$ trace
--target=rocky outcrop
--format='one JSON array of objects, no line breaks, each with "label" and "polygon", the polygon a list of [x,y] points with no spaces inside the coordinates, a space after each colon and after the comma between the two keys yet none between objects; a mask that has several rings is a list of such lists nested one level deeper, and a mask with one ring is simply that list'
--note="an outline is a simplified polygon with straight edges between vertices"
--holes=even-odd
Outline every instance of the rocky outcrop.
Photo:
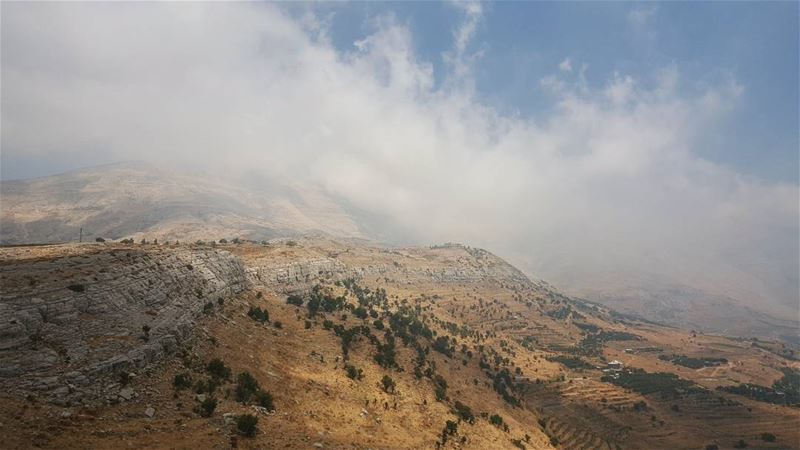
[{"label": "rocky outcrop", "polygon": [[[388,252],[399,256],[386,263],[365,264],[329,256],[312,257],[290,262],[278,262],[267,259],[260,259],[249,261],[247,271],[248,277],[252,284],[268,286],[279,291],[292,292],[307,289],[322,280],[339,280],[347,278],[389,277],[403,280],[410,283],[427,282],[440,283],[462,283],[494,281],[511,285],[519,285],[529,287],[538,286],[520,271],[500,258],[487,251],[458,244],[448,244],[427,249],[415,248],[407,249],[406,253],[398,251]],[[418,258],[407,260],[408,264],[403,264],[404,257],[413,254],[425,254],[422,261]],[[454,251],[457,257],[449,258]],[[446,251],[450,252],[446,257],[442,254]]]},{"label": "rocky outcrop", "polygon": [[[25,392],[40,391],[52,401],[68,403],[108,397],[107,389],[98,390],[94,382],[120,373],[138,371],[172,353],[194,335],[195,321],[205,308],[216,308],[217,303],[252,286],[285,293],[307,290],[319,282],[355,278],[383,277],[409,284],[495,282],[511,286],[532,284],[523,274],[501,259],[485,251],[461,246],[385,250],[372,247],[355,247],[351,255],[307,250],[294,257],[256,247],[230,247],[237,256],[222,248],[191,246],[90,245],[82,244],[23,250],[0,249],[0,388]],[[111,398],[116,400],[121,395],[112,391]]]},{"label": "rocky outcrop", "polygon": [[61,257],[4,261],[0,266],[0,281],[3,287],[0,296],[0,385],[13,381],[16,388],[58,392],[66,386],[85,384],[101,375],[140,368],[172,351],[184,340],[192,335],[194,321],[208,303],[212,304],[245,290],[248,282],[241,260],[227,252],[208,249],[116,247],[87,246],[90,250]]},{"label": "rocky outcrop", "polygon": [[347,267],[339,261],[329,258],[315,258],[297,262],[273,264],[268,262],[247,268],[247,275],[253,284],[266,285],[277,287],[289,287],[301,284],[312,283],[322,278],[340,277],[348,271]]}]

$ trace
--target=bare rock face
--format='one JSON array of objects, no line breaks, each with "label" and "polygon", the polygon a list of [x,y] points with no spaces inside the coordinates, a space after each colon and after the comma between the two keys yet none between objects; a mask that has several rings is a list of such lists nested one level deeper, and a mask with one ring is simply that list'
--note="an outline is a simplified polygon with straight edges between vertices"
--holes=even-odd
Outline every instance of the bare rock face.
[{"label": "bare rock face", "polygon": [[171,354],[195,335],[195,321],[204,311],[216,309],[219,302],[254,286],[287,293],[306,290],[323,280],[372,277],[401,279],[410,284],[431,283],[495,282],[510,286],[532,284],[523,274],[501,259],[485,251],[457,245],[427,248],[386,249],[368,246],[354,248],[354,253],[343,252],[334,244],[317,245],[312,242],[285,255],[281,247],[240,246],[216,247],[98,244],[10,247],[0,249],[0,387],[21,394],[36,392],[54,402],[62,404],[85,403],[104,398],[110,402],[131,401],[135,394],[118,386],[119,374],[145,371],[149,365]]},{"label": "bare rock face", "polygon": [[247,273],[253,283],[277,286],[291,287],[301,284],[311,283],[323,277],[339,277],[347,272],[346,266],[337,260],[329,258],[315,258],[297,262],[258,265],[247,269]]},{"label": "bare rock face", "polygon": [[381,277],[400,278],[409,282],[460,283],[494,281],[502,284],[544,288],[541,283],[533,282],[520,271],[500,258],[487,251],[458,244],[447,244],[430,248],[410,248],[389,250],[367,247],[378,253],[391,254],[393,259],[377,257],[369,262],[359,259],[348,259],[344,252],[336,255],[316,253],[308,254],[290,261],[266,258],[254,258],[247,261],[247,276],[253,285],[267,285],[280,291],[291,292],[307,289],[323,279],[338,280],[349,278]]},{"label": "bare rock face", "polygon": [[248,282],[240,259],[224,251],[191,248],[76,246],[59,246],[57,250],[27,247],[29,255],[21,255],[25,248],[4,249],[0,262],[0,282],[3,288],[0,297],[0,386],[12,383],[19,389],[48,392],[52,396],[61,398],[86,394],[78,388],[99,376],[140,368],[175,350],[180,343],[191,336],[195,318],[202,313],[207,304],[216,305],[219,298],[227,298],[244,290]]}]

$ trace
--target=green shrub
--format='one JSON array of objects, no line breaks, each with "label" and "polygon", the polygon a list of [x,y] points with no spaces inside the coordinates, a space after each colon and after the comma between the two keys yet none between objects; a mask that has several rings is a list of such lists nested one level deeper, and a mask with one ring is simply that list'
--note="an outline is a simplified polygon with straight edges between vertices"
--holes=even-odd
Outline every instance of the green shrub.
[{"label": "green shrub", "polygon": [[435,397],[437,401],[444,401],[447,397],[446,393],[447,387],[447,382],[442,376],[437,374],[433,379],[434,383],[434,389]]},{"label": "green shrub", "polygon": [[237,385],[235,391],[236,400],[242,403],[246,403],[253,399],[260,390],[259,382],[248,372],[241,372],[237,378]]},{"label": "green shrub", "polygon": [[245,414],[237,417],[236,424],[238,432],[241,434],[248,437],[253,437],[257,430],[258,417],[250,414]]},{"label": "green shrub", "polygon": [[267,391],[262,390],[257,380],[248,372],[242,372],[237,377],[237,385],[234,392],[236,400],[242,403],[252,403],[270,410],[275,409],[273,396]]},{"label": "green shrub", "polygon": [[504,421],[502,417],[496,414],[493,414],[489,419],[490,423],[506,432],[510,431],[508,426]]},{"label": "green shrub", "polygon": [[261,390],[255,393],[255,401],[257,405],[265,408],[270,411],[274,411],[275,409],[273,395],[269,392]]},{"label": "green shrub", "polygon": [[771,433],[762,433],[761,435],[761,439],[766,442],[775,442],[776,440],[776,435],[775,435]]},{"label": "green shrub", "polygon": [[199,379],[195,385],[195,392],[199,394],[202,393],[207,393],[211,394],[215,392],[216,388],[219,386],[220,382],[217,378],[212,377],[205,381]]},{"label": "green shrub", "polygon": [[364,307],[360,306],[353,310],[353,315],[362,320],[367,318],[368,316],[367,310]]},{"label": "green shrub", "polygon": [[445,336],[438,336],[432,344],[432,348],[436,351],[441,353],[451,358],[454,350],[450,343],[449,337]]},{"label": "green shrub", "polygon": [[81,293],[85,291],[85,286],[82,284],[72,284],[67,287],[70,291]]},{"label": "green shrub", "polygon": [[475,423],[475,417],[470,408],[459,401],[456,401],[455,404],[456,415],[464,421],[471,424]]},{"label": "green shrub", "polygon": [[269,322],[269,315],[266,309],[263,310],[259,307],[255,307],[251,306],[248,312],[248,316],[257,321],[262,322]]},{"label": "green shrub", "polygon": [[217,400],[213,397],[208,396],[200,405],[200,415],[204,417],[208,417],[212,416],[218,404]]},{"label": "green shrub", "polygon": [[384,391],[388,393],[392,393],[395,392],[396,384],[393,379],[389,376],[388,375],[384,375],[382,379],[382,387]]},{"label": "green shrub", "polygon": [[455,421],[447,420],[445,426],[442,431],[441,436],[441,444],[442,446],[447,443],[448,437],[457,433],[458,424]]},{"label": "green shrub", "polygon": [[231,373],[231,369],[225,365],[225,363],[220,358],[215,358],[208,363],[206,370],[212,377],[221,380],[226,380],[230,379]]},{"label": "green shrub", "polygon": [[397,367],[395,343],[392,335],[387,332],[386,343],[382,344],[376,340],[377,351],[378,353],[374,356],[374,360],[383,368],[388,368]]},{"label": "green shrub", "polygon": [[191,387],[191,379],[190,375],[186,372],[181,372],[183,373],[176,374],[173,380],[173,385],[176,390],[180,390],[187,389]]},{"label": "green shrub", "polygon": [[345,368],[348,377],[354,380],[359,380],[363,379],[363,373],[362,369],[357,369],[355,366],[347,364],[346,363]]},{"label": "green shrub", "polygon": [[119,380],[120,384],[124,385],[128,385],[132,379],[131,375],[127,371],[123,371],[119,373]]},{"label": "green shrub", "polygon": [[291,295],[287,297],[287,303],[290,304],[298,306],[302,306],[303,302],[304,302],[303,298],[297,295]]}]

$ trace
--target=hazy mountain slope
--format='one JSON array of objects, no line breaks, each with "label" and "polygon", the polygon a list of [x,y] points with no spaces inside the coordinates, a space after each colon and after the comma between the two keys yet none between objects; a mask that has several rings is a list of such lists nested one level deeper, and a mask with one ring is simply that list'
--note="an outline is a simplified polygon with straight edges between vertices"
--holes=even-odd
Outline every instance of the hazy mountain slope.
[{"label": "hazy mountain slope", "polygon": [[[50,177],[0,182],[0,243],[9,244],[77,241],[81,227],[86,241],[92,241],[97,237],[193,241],[239,237],[257,240],[322,232],[332,236],[366,238],[381,242],[418,242],[421,237],[403,229],[395,220],[372,211],[365,211],[312,185],[285,179],[265,179],[254,176],[228,181],[219,175],[176,173],[144,163],[123,163],[84,169]],[[797,335],[797,298],[786,304],[787,293],[770,291],[767,286],[790,286],[797,281],[789,266],[775,274],[763,262],[753,261],[746,267],[714,267],[709,261],[699,265],[706,268],[684,267],[675,260],[662,260],[658,271],[641,272],[608,266],[602,253],[586,261],[563,258],[521,261],[522,268],[550,281],[566,292],[662,323],[710,332],[789,339]],[[712,268],[724,272],[723,276],[707,276]],[[638,256],[641,267],[648,267],[648,259]],[[575,254],[568,247],[564,254]]]},{"label": "hazy mountain slope", "polygon": [[330,198],[320,191],[308,186],[301,187],[287,183],[268,189],[247,189],[209,176],[177,174],[142,163],[125,163],[80,170],[60,175],[30,180],[3,181],[1,185],[2,203],[0,210],[0,243],[32,243],[76,241],[83,226],[85,237],[91,240],[95,237],[116,238],[144,236],[151,239],[187,239],[215,237],[237,237],[264,238],[315,231],[321,231],[337,236],[362,237],[357,224]]},{"label": "hazy mountain slope", "polygon": [[683,328],[723,334],[731,336],[757,336],[783,340],[799,344],[797,311],[770,315],[747,306],[744,302],[725,296],[680,285],[670,285],[650,284],[646,285],[621,287],[612,289],[589,289],[578,292],[581,296],[611,307],[621,312],[637,315],[646,319]]}]

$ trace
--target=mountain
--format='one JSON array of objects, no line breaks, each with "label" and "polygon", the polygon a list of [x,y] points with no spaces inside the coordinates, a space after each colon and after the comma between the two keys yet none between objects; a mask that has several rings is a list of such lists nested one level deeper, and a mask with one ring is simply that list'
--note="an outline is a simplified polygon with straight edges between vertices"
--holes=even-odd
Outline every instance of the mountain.
[{"label": "mountain", "polygon": [[[90,168],[38,179],[0,182],[0,244],[19,244],[76,242],[83,228],[84,241],[93,241],[97,238],[116,240],[127,238],[165,241],[230,240],[236,237],[259,241],[272,238],[316,234],[341,238],[367,239],[376,242],[419,242],[419,238],[403,237],[403,230],[389,218],[358,209],[312,184],[289,179],[237,178],[234,182],[219,174],[176,172],[144,163],[122,163]],[[769,282],[770,272],[756,262],[748,269],[737,269],[717,279],[731,280],[725,283],[712,283],[674,261],[664,263],[661,272],[640,274],[630,271],[613,271],[599,258],[590,262],[545,261],[536,265],[536,275],[543,276],[571,295],[588,299],[649,320],[683,328],[739,336],[758,336],[797,342],[797,305],[769,302],[773,298],[788,298],[785,294],[773,295],[767,290],[750,292],[747,286],[791,285],[786,282]]]},{"label": "mountain", "polygon": [[323,232],[335,236],[364,237],[357,223],[337,202],[318,189],[289,182],[274,182],[267,187],[252,188],[230,183],[213,175],[176,173],[144,163],[122,163],[80,170],[54,176],[29,180],[3,181],[0,186],[3,201],[0,210],[0,244],[73,242],[78,240],[82,227],[85,240],[93,240],[98,237],[116,239],[129,237],[168,240],[180,239],[184,240],[243,237],[259,239],[313,232]]},{"label": "mountain", "polygon": [[582,449],[725,448],[800,449],[800,401],[798,347],[772,341],[732,339],[663,326],[624,315],[606,307],[566,296],[543,283],[532,281],[514,267],[488,251],[456,244],[427,247],[393,247],[322,237],[269,240],[265,242],[153,244],[89,243],[0,248],[0,437],[4,448],[183,448]]}]

